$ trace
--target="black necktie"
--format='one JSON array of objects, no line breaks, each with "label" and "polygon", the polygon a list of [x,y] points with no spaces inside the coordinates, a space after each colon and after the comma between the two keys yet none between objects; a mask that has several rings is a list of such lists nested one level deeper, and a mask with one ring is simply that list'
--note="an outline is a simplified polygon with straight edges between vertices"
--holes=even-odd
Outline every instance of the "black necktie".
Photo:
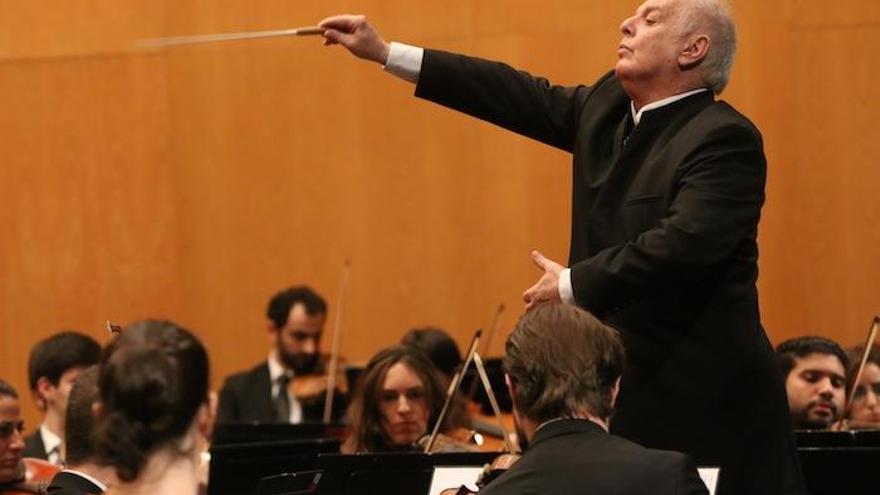
[{"label": "black necktie", "polygon": [[278,392],[274,400],[275,407],[278,421],[284,423],[288,423],[290,420],[290,401],[288,395],[287,388],[290,378],[287,374],[283,374],[277,379],[278,387]]}]

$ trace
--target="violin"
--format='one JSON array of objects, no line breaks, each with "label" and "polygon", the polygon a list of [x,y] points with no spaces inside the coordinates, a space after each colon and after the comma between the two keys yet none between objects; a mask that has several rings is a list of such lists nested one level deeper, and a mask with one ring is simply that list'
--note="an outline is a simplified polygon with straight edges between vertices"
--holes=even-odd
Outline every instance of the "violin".
[{"label": "violin", "polygon": [[7,485],[0,486],[0,495],[22,495],[45,494],[46,490],[52,479],[61,469],[57,466],[41,459],[31,458],[22,458],[22,465],[24,472],[23,480]]},{"label": "violin", "polygon": [[[318,361],[312,373],[300,375],[298,373],[288,384],[288,391],[293,394],[300,403],[304,405],[314,404],[319,402],[326,397],[328,386],[330,381],[329,374],[329,363],[331,360],[331,355],[323,354],[319,356]],[[336,373],[335,388],[338,393],[344,394],[348,394],[348,389],[344,374],[344,367],[346,363],[344,358],[339,357],[337,369]]]}]

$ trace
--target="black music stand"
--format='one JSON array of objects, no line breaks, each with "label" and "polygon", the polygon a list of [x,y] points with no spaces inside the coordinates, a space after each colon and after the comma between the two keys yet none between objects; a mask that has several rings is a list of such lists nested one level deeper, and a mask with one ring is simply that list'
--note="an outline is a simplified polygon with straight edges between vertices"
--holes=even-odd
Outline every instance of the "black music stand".
[{"label": "black music stand", "polygon": [[434,466],[482,466],[491,462],[500,454],[496,453],[448,453],[428,454],[416,452],[408,453],[386,453],[346,455],[342,454],[323,454],[318,457],[317,468],[324,471],[318,483],[317,495],[352,495],[427,494],[429,490]]},{"label": "black music stand", "polygon": [[207,495],[251,495],[255,493],[260,482],[265,477],[278,474],[315,469],[318,454],[338,452],[341,444],[341,439],[305,439],[241,443],[213,444],[210,451],[211,457]]},{"label": "black music stand", "polygon": [[808,430],[795,432],[798,453],[809,495],[875,495],[880,488],[876,472],[880,462],[880,430],[832,431],[819,431]]}]

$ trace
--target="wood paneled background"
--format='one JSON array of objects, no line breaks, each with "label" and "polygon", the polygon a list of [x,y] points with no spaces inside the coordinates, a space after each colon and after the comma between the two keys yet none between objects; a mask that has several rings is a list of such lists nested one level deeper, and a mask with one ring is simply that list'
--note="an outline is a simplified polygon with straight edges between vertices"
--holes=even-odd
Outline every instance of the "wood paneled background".
[{"label": "wood paneled background", "polygon": [[[310,0],[76,0],[66,1],[0,0],[0,226],[0,374],[26,394],[26,356],[34,342],[60,329],[80,329],[104,341],[103,323],[107,318],[123,323],[149,316],[171,318],[197,331],[211,351],[214,382],[265,357],[264,307],[273,292],[290,284],[308,282],[327,297],[334,312],[343,260],[352,258],[351,288],[344,320],[344,353],[357,362],[397,340],[406,328],[429,323],[448,328],[463,345],[476,327],[486,326],[500,301],[507,306],[492,353],[501,354],[503,337],[521,311],[520,293],[540,275],[527,256],[533,247],[560,261],[567,258],[570,215],[569,155],[413,98],[411,86],[316,39],[276,39],[147,50],[132,49],[135,39],[172,35],[281,28],[309,24],[336,12],[366,12],[388,39],[497,58],[564,84],[591,82],[614,64],[619,22],[637,7],[637,0],[448,0],[443,2]],[[847,345],[862,341],[870,317],[880,310],[880,212],[877,120],[880,91],[880,3],[875,0],[733,0],[741,41],[731,85],[723,97],[755,121],[763,133],[769,164],[768,198],[760,230],[762,318],[773,342],[808,332],[828,335]],[[25,400],[27,421],[37,421],[32,405]]]}]

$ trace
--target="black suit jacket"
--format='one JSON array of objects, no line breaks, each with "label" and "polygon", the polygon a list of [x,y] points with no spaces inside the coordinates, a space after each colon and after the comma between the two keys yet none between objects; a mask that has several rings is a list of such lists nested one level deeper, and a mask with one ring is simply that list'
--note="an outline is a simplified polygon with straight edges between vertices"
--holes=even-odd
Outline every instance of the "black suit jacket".
[{"label": "black suit jacket", "polygon": [[47,490],[50,495],[76,495],[99,494],[104,493],[99,487],[87,479],[75,473],[68,471],[62,471],[54,476]]},{"label": "black suit jacket", "polygon": [[757,276],[757,226],[763,201],[766,166],[760,134],[748,120],[724,102],[717,101],[706,91],[643,114],[641,121],[626,139],[627,124],[631,122],[630,101],[613,72],[605,75],[592,86],[560,87],[497,62],[426,50],[415,94],[573,153],[572,232],[569,263],[576,302],[622,332],[629,356],[611,431],[648,447],[688,452],[700,465],[721,465],[719,494],[785,494],[804,493],[792,435],[783,381],[775,365],[773,351],[760,323],[755,283]]},{"label": "black suit jacket", "polygon": [[685,455],[675,452],[647,449],[625,439],[608,434],[602,428],[588,420],[566,419],[549,423],[539,429],[527,451],[509,470],[480,491],[481,495],[528,495],[566,495],[580,493],[595,495],[695,495],[708,493],[691,459]]},{"label": "black suit jacket", "polygon": [[[272,387],[268,365],[265,361],[249,371],[235,374],[227,378],[220,392],[217,423],[246,422],[277,422],[276,414],[272,396]],[[302,404],[303,414],[303,422],[319,422],[323,421],[324,400],[322,399],[310,403]],[[334,398],[332,419],[338,422],[344,413],[346,403],[344,397],[337,393]]]},{"label": "black suit jacket", "polygon": [[48,460],[48,454],[46,451],[39,428],[24,439],[25,445],[21,456]]}]

